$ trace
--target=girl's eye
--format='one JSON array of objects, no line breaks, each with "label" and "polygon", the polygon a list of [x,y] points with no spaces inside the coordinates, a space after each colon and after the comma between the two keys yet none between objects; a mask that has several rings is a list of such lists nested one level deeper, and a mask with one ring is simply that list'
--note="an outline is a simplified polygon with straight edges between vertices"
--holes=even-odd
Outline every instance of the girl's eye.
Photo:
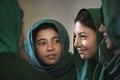
[{"label": "girl's eye", "polygon": [[73,37],[73,42],[75,42],[76,36],[75,34]]},{"label": "girl's eye", "polygon": [[85,40],[87,37],[86,35],[81,35],[81,39]]},{"label": "girl's eye", "polygon": [[55,39],[54,42],[56,43],[60,43],[60,39]]},{"label": "girl's eye", "polygon": [[37,44],[41,46],[45,45],[47,43],[42,41],[37,43]]},{"label": "girl's eye", "polygon": [[76,35],[74,35],[74,40],[76,37]]}]

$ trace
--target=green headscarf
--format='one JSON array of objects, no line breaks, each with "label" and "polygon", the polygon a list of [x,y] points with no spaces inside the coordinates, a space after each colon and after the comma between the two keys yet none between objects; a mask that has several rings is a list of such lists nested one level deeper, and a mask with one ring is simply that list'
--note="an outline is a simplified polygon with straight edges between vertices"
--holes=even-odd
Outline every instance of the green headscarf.
[{"label": "green headscarf", "polygon": [[[77,72],[78,80],[96,80],[98,75],[99,75],[100,70],[101,68],[100,64],[96,61],[92,59],[86,60],[82,60],[78,54],[79,53],[75,50],[77,49],[74,49],[75,51],[74,50],[75,54],[74,52],[75,56],[76,64]],[[100,13],[98,8],[89,8],[91,9],[87,9],[92,18],[95,25],[96,35],[97,35],[97,39],[98,47],[102,39],[102,36],[99,32],[99,28],[101,23],[100,22]],[[97,70],[96,68],[97,66]]]},{"label": "green headscarf", "polygon": [[[105,40],[102,41],[100,45],[99,55],[99,59],[102,65],[102,68],[100,76],[101,76],[100,79],[101,80],[101,79],[110,80],[116,80],[120,79],[120,8],[119,7],[120,0],[101,0],[102,2],[102,10],[103,14],[104,24],[106,28],[107,33],[111,40],[111,41],[116,48],[117,49],[113,52],[108,50],[106,46]],[[114,52],[115,52],[119,53],[119,54],[112,55],[114,54]]]},{"label": "green headscarf", "polygon": [[[27,38],[25,42],[25,50],[28,55],[31,62],[38,70],[48,74],[52,76],[53,78],[57,78],[59,80],[76,80],[76,73],[75,66],[72,54],[70,53],[69,52],[69,43],[70,45],[69,37],[67,31],[63,25],[59,22],[55,20],[49,19],[44,19],[46,20],[41,20],[35,23],[31,26],[27,35]],[[60,37],[60,41],[62,49],[62,53],[61,53],[62,55],[60,59],[57,64],[50,66],[45,66],[37,60],[36,56],[35,55],[35,51],[33,45],[32,31],[37,27],[39,27],[40,24],[44,24],[42,23],[51,23],[55,25],[58,31],[58,33]]]},{"label": "green headscarf", "polygon": [[102,0],[102,5],[103,9],[102,7],[103,11],[104,21],[105,28],[106,26],[107,33],[109,36],[112,42],[115,46],[116,47],[120,48],[120,7],[119,9],[120,5],[120,0],[113,0],[115,1],[111,0]]},{"label": "green headscarf", "polygon": [[18,54],[19,50],[19,43],[22,27],[22,22],[20,8],[18,4],[17,0],[0,0],[0,54],[4,52],[5,53],[9,52],[10,54],[10,52],[16,55]]}]

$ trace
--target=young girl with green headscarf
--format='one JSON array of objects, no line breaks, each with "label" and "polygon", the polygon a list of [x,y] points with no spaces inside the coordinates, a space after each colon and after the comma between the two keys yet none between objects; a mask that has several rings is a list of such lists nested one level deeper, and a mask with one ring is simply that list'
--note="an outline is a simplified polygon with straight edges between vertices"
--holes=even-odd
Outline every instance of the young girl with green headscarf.
[{"label": "young girl with green headscarf", "polygon": [[97,80],[101,69],[101,65],[98,60],[99,60],[98,57],[98,47],[102,39],[102,37],[98,30],[100,25],[100,16],[99,9],[97,8],[92,8],[90,9],[81,9],[77,15],[74,22],[75,25],[74,30],[74,44],[75,48],[74,55],[75,53],[76,64],[77,74],[78,80]]},{"label": "young girl with green headscarf", "polygon": [[99,31],[103,33],[104,38],[100,45],[100,51],[99,56],[100,54],[99,58],[101,63],[103,67],[102,66],[102,71],[101,71],[102,73],[100,79],[101,80],[101,79],[108,80],[119,80],[120,78],[120,10],[119,6],[120,0],[113,0],[115,1],[109,0],[102,0],[102,11],[101,9],[102,13],[101,11],[102,17],[101,15],[102,19],[102,24],[99,29]]},{"label": "young girl with green headscarf", "polygon": [[25,42],[25,50],[28,55],[29,58],[32,65],[40,71],[44,72],[42,73],[47,73],[49,75],[58,80],[75,80],[77,79],[76,76],[75,64],[74,63],[73,56],[69,51],[69,37],[67,32],[64,26],[59,22],[55,20],[49,19],[44,19],[46,20],[41,20],[35,23],[31,26],[27,35],[27,38]]}]

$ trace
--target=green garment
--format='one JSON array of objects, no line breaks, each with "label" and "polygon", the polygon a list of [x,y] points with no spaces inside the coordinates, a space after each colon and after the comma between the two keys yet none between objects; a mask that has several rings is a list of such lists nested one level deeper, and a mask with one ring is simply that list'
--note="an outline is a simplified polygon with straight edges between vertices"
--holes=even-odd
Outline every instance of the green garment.
[{"label": "green garment", "polygon": [[[102,41],[100,45],[100,49],[99,52],[100,50],[99,57],[100,61],[103,67],[102,68],[100,80],[102,79],[107,80],[119,80],[120,78],[120,10],[119,6],[120,0],[102,0],[102,8],[103,12],[104,24],[106,28],[107,33],[111,40],[113,44],[113,45],[117,48],[113,50],[115,51],[109,51],[106,46],[105,40]],[[117,55],[112,55],[115,54]]]},{"label": "green garment", "polygon": [[[55,20],[49,19],[43,19],[45,20],[41,20],[35,23],[31,26],[27,35],[27,37],[25,43],[25,50],[28,55],[28,56],[30,60],[32,65],[33,64],[41,73],[41,71],[48,74],[54,78],[55,78],[59,80],[75,80],[77,79],[75,67],[75,63],[73,57],[73,56],[69,51],[69,43],[70,45],[69,37],[67,31],[63,25],[59,22]],[[37,59],[35,55],[37,54],[35,54],[34,43],[33,45],[34,41],[33,43],[32,31],[37,28],[41,26],[38,26],[44,23],[50,23],[54,24],[56,28],[58,31],[58,33],[60,37],[60,43],[62,48],[61,57],[59,61],[55,64],[50,66],[46,66]]]},{"label": "green garment", "polygon": [[0,0],[0,80],[55,80],[53,79],[47,75],[42,73],[41,73],[34,68],[19,57],[19,43],[22,27],[22,18],[20,8],[18,3],[17,0]]},{"label": "green garment", "polygon": [[[74,54],[76,62],[77,77],[78,80],[97,80],[101,70],[101,65],[98,61],[93,59],[83,60],[80,58],[80,56],[75,48],[74,47],[74,52],[75,56]],[[100,22],[100,16],[99,9],[97,8],[90,8],[92,9],[87,9],[91,16],[95,25],[96,32],[98,45],[99,45],[102,39],[102,35],[100,34],[98,30],[99,30]]]},{"label": "green garment", "polygon": [[15,55],[11,55],[11,53],[4,53],[0,54],[0,80],[56,80],[54,79],[46,74],[45,74],[41,72],[41,73],[37,70],[34,68],[29,64],[20,58],[16,57]]},{"label": "green garment", "polygon": [[16,55],[18,55],[19,50],[18,46],[19,46],[18,42],[19,43],[21,33],[22,27],[21,29],[22,23],[20,8],[16,0],[0,0],[0,54],[3,52],[10,52]]},{"label": "green garment", "polygon": [[[99,60],[102,65],[102,68],[101,73],[99,79],[100,80],[119,80],[120,78],[120,47],[119,49],[115,49],[115,51],[114,52],[110,51],[108,51],[106,45],[105,40],[103,40],[100,45],[99,52]],[[115,53],[116,53],[116,55],[112,55]]]}]

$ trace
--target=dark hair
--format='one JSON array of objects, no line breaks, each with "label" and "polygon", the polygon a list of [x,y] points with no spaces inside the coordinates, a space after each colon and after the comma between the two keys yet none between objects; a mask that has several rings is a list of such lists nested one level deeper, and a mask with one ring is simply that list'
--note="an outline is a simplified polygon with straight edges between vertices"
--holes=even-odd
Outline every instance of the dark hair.
[{"label": "dark hair", "polygon": [[74,21],[75,24],[78,20],[82,25],[83,25],[92,29],[95,31],[96,31],[95,28],[95,26],[92,18],[90,14],[87,9],[81,9],[78,13]]},{"label": "dark hair", "polygon": [[48,22],[44,23],[41,24],[32,31],[33,44],[35,42],[36,38],[37,35],[40,30],[44,30],[50,28],[51,28],[57,32],[58,34],[58,31],[56,27],[53,23],[46,23]]}]

